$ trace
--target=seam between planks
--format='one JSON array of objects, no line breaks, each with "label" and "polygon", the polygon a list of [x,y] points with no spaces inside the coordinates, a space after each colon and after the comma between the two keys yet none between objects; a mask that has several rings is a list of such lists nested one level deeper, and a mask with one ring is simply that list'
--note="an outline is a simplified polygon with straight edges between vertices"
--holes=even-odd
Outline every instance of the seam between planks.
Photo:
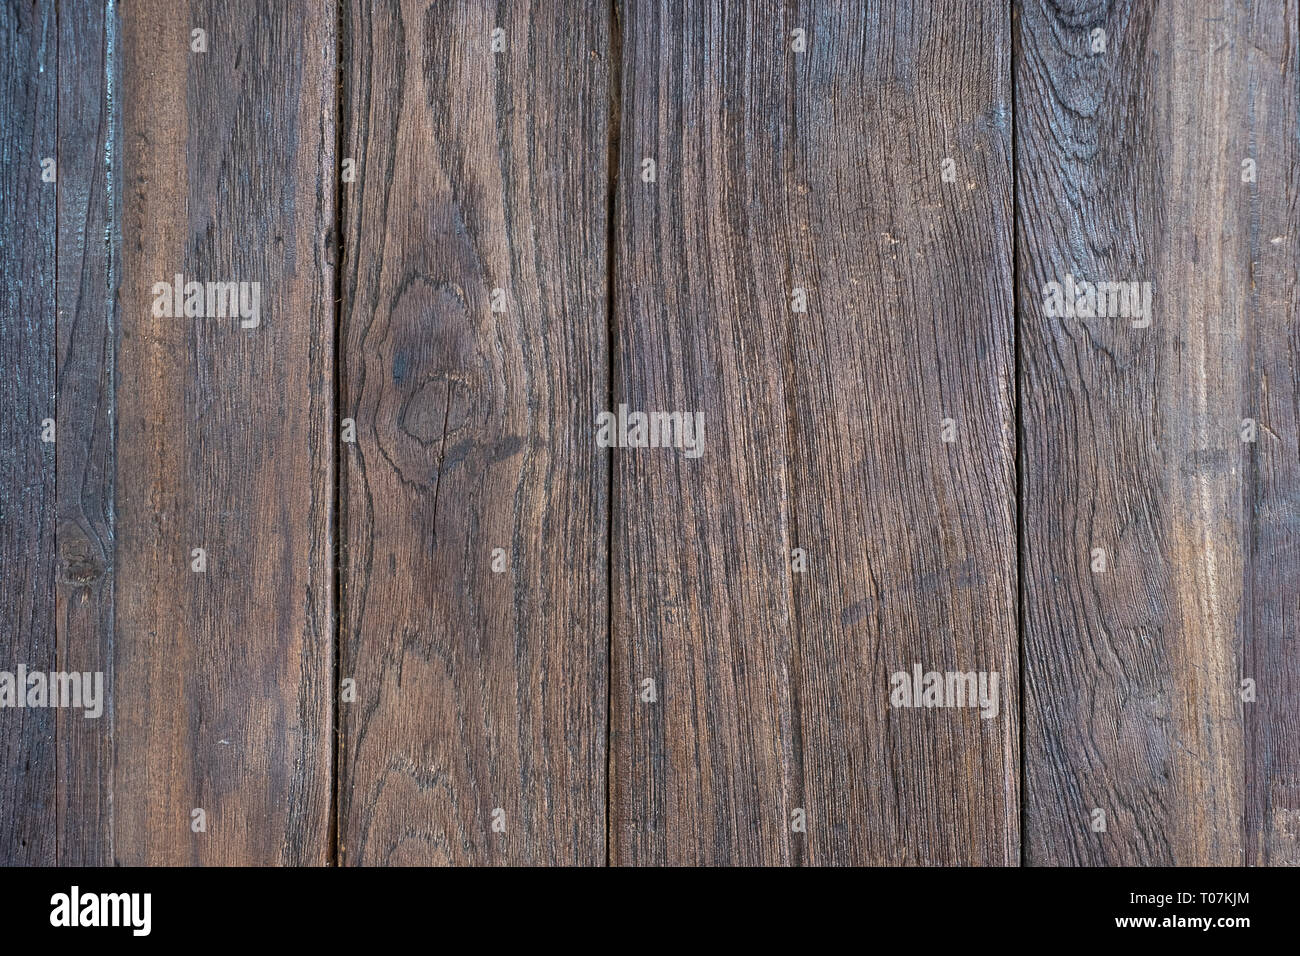
[{"label": "seam between planks", "polygon": [[334,93],[334,217],[331,239],[333,257],[333,418],[331,422],[333,457],[331,557],[332,561],[331,602],[333,681],[332,732],[333,738],[327,857],[329,867],[340,866],[340,826],[339,821],[342,750],[341,721],[342,557],[344,528],[341,520],[343,471],[340,425],[342,418],[342,358],[343,310],[342,306],[344,195],[340,170],[344,148],[344,117],[343,0],[336,0],[334,7],[335,86]]},{"label": "seam between planks", "polygon": [[1011,112],[1010,135],[1011,196],[1011,265],[1013,368],[1012,397],[1014,408],[1015,455],[1014,460],[1014,490],[1016,506],[1016,539],[1014,552],[1016,563],[1016,628],[1018,663],[1018,769],[1019,785],[1018,806],[1017,863],[1022,867],[1026,865],[1025,839],[1027,811],[1026,766],[1026,698],[1024,568],[1024,505],[1022,480],[1023,428],[1021,394],[1021,357],[1019,267],[1021,223],[1018,189],[1019,163],[1017,139],[1017,75],[1019,43],[1019,21],[1017,0],[1009,0],[1009,92]]},{"label": "seam between planks", "polygon": [[[606,297],[607,306],[606,327],[608,408],[615,408],[615,363],[618,352],[618,330],[616,313],[618,240],[618,190],[621,150],[622,41],[618,4],[620,0],[611,0],[609,11],[608,100],[609,104],[607,172]],[[607,623],[605,673],[606,687],[605,740],[605,868],[613,865],[613,748],[612,744],[614,596],[614,459],[618,449],[610,447],[607,466],[606,531],[606,615]]]},{"label": "seam between planks", "polygon": [[[58,378],[60,351],[59,327],[60,259],[60,236],[59,195],[63,188],[56,175],[61,163],[60,110],[62,95],[62,66],[60,54],[60,3],[54,3],[53,10],[54,153],[56,177],[53,203],[54,211],[54,258],[52,271],[54,315],[53,332],[49,357],[51,390],[49,406],[55,419],[55,439],[53,451],[53,473],[50,484],[52,494],[49,503],[52,522],[52,569],[54,576],[49,583],[51,619],[49,632],[54,670],[59,671],[59,647],[60,625],[58,584],[60,560],[59,541],[59,482],[58,403],[59,393]],[[56,867],[62,862],[60,844],[62,808],[61,763],[59,745],[59,718],[56,712],[52,721],[53,732],[54,792],[54,859]]]},{"label": "seam between planks", "polygon": [[[117,23],[118,9],[116,0],[106,0],[104,15],[104,114],[106,125],[104,159],[106,179],[106,276],[105,316],[108,327],[105,347],[108,352],[111,414],[107,416],[111,462],[111,483],[106,495],[109,508],[108,525],[111,533],[110,569],[108,578],[110,625],[108,631],[107,665],[110,669],[109,687],[114,687],[116,680],[117,592],[116,583],[119,564],[117,551],[116,504],[119,457],[117,453],[118,371],[117,360],[118,348],[117,293],[123,244],[121,232],[120,185],[114,173],[114,161],[121,168],[119,129],[120,117],[115,97],[120,36]],[[117,866],[116,843],[116,694],[112,690],[108,695],[109,723],[108,824],[108,862]]]}]

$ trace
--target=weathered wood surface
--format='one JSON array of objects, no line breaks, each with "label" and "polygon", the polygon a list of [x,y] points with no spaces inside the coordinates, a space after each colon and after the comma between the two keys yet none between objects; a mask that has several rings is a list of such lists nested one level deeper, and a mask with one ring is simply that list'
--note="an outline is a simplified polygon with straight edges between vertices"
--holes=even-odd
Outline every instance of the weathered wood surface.
[{"label": "weathered wood surface", "polygon": [[[104,671],[107,699],[99,721],[66,709],[0,708],[0,864],[1300,864],[1300,380],[1297,376],[1300,238],[1300,11],[1295,0],[1092,5],[974,0],[958,14],[934,4],[606,3],[501,5],[354,0],[314,7],[249,0],[19,0],[0,10],[0,669]],[[998,709],[892,707],[892,674],[922,670],[998,673]],[[1046,315],[1044,288],[1073,280],[1152,282],[1152,320]],[[703,450],[598,447],[598,414],[701,412]],[[259,319],[156,315],[154,283],[259,282]]]},{"label": "weathered wood surface", "polygon": [[114,171],[108,157],[117,150],[116,117],[110,108],[113,41],[106,26],[114,15],[101,0],[73,0],[59,6],[58,90],[57,441],[57,669],[103,676],[99,718],[86,719],[84,710],[57,710],[57,861],[62,865],[107,865],[113,862],[112,773],[113,603],[115,344],[112,313],[119,248],[110,200]]},{"label": "weathered wood surface", "polygon": [[599,864],[605,862],[608,465],[594,443],[592,419],[608,398],[607,285],[610,11],[604,4],[538,4],[494,10],[478,3],[352,2],[344,8],[343,154],[356,160],[357,180],[343,186],[343,270],[340,415],[356,420],[356,441],[343,445],[340,676],[356,682],[356,702],[342,704],[338,861],[345,864]]},{"label": "weathered wood surface", "polygon": [[[55,443],[43,441],[44,422],[55,418],[56,183],[43,181],[43,160],[56,158],[57,64],[58,37],[53,1],[36,3],[7,3],[0,7],[0,270],[0,482],[0,620],[5,631],[0,641],[0,669],[14,673],[21,664],[34,672],[54,670],[56,656],[54,573],[55,559]],[[56,792],[55,712],[47,709],[0,709],[0,865],[53,865],[56,861]]]},{"label": "weathered wood surface", "polygon": [[[1294,2],[1118,4],[1105,14],[1025,1],[1019,9],[1016,91],[1023,514],[1026,860],[1030,864],[1223,864],[1300,862],[1300,762],[1295,631],[1298,596],[1296,350],[1297,168],[1297,9]],[[1154,283],[1152,319],[1048,317],[1044,287],[1069,273],[1079,282],[1142,281]],[[1242,678],[1256,681],[1258,701],[1242,702]],[[1243,419],[1258,421],[1256,441],[1242,441]],[[1256,163],[1257,182],[1243,182],[1243,160]],[[1094,30],[1105,31],[1105,51],[1095,49]],[[1098,810],[1105,813],[1105,832],[1093,827]]]},{"label": "weathered wood surface", "polygon": [[[660,449],[617,450],[613,502],[612,859],[631,864],[1015,863],[1018,855],[1017,666],[1015,576],[1009,13],[1004,5],[978,2],[960,19],[905,3],[798,11],[775,4],[691,4],[671,14],[656,4],[629,3],[624,14],[614,397],[636,411],[703,411],[703,455]],[[989,720],[970,709],[891,709],[890,677],[919,663],[927,670],[998,671],[1002,708]],[[792,570],[795,548],[806,551],[807,573]],[[955,421],[955,442],[941,440],[941,420]],[[641,177],[646,158],[656,160],[656,183]],[[956,182],[943,182],[944,159],[953,158]],[[806,812],[806,833],[794,831],[794,810]],[[645,680],[655,680],[657,702],[644,700]],[[796,288],[806,290],[807,313],[796,311]]]},{"label": "weathered wood surface", "polygon": [[[333,514],[334,474],[333,297],[335,16],[331,7],[204,0],[185,10],[163,0],[140,0],[121,6],[122,264],[118,318],[113,807],[115,860],[130,864],[318,864],[328,862],[333,760]],[[260,282],[259,319],[156,316],[153,286],[178,274],[187,281]],[[207,52],[193,52],[193,29],[206,30]],[[206,811],[206,833],[192,830],[195,809]],[[206,572],[191,570],[197,548],[206,550]]]}]

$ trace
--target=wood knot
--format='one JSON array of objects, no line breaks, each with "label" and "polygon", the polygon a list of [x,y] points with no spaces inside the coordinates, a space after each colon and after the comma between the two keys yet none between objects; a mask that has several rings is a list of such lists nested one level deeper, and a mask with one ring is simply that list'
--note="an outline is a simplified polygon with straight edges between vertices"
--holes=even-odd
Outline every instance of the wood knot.
[{"label": "wood knot", "polygon": [[78,525],[70,523],[59,527],[59,548],[60,556],[59,577],[61,582],[76,587],[88,587],[102,577],[108,567],[102,550]]}]

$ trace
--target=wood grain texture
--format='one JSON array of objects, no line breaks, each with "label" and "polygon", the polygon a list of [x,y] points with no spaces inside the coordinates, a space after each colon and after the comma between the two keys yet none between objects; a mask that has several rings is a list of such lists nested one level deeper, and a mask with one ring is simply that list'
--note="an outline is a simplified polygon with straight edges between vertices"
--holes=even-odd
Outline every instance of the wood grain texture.
[{"label": "wood grain texture", "polygon": [[[1026,1],[1019,6],[1017,96],[1023,500],[1024,654],[1026,665],[1026,862],[1033,864],[1231,864],[1296,861],[1296,540],[1296,7],[1294,2],[1054,5]],[[1145,329],[1124,318],[1051,318],[1044,315],[1044,287],[1070,273],[1078,280],[1154,282],[1153,319]],[[1241,678],[1257,680],[1259,702],[1242,704]],[[1241,441],[1243,418],[1260,421],[1257,442]],[[1242,182],[1242,160],[1258,163],[1258,183]],[[1107,33],[1105,53],[1089,48],[1093,29]],[[1093,548],[1106,550],[1107,570],[1092,571]],[[1089,827],[1094,808],[1106,811],[1106,832]]]},{"label": "wood grain texture", "polygon": [[1235,241],[1229,248],[1248,258],[1248,280],[1240,291],[1248,355],[1241,415],[1259,420],[1258,440],[1247,448],[1243,469],[1248,536],[1245,553],[1243,674],[1257,682],[1257,701],[1244,706],[1245,753],[1244,864],[1258,866],[1300,866],[1300,334],[1300,18],[1300,3],[1261,2],[1225,22],[1234,32],[1234,74],[1247,91],[1232,104],[1247,153],[1256,160],[1260,176],[1236,221]]},{"label": "wood grain texture", "polygon": [[[609,97],[609,10],[601,3],[490,6],[351,0],[343,24],[345,155],[357,159],[358,181],[343,186],[344,256],[341,415],[356,420],[356,442],[343,445],[342,502],[341,678],[356,680],[357,701],[341,705],[339,860],[343,864],[604,863],[608,472],[590,424],[607,399],[606,254]],[[504,311],[492,312],[492,289],[504,290]],[[492,52],[492,31],[498,27],[505,49]],[[492,568],[494,549],[503,551],[499,573]]]},{"label": "wood grain texture", "polygon": [[[1014,863],[1018,842],[1009,18],[999,3],[973,3],[960,20],[925,4],[791,6],[699,2],[673,10],[639,2],[624,5],[615,399],[641,411],[703,410],[705,452],[694,461],[671,449],[617,450],[613,501],[612,858],[626,864]],[[928,670],[997,671],[1002,708],[991,720],[970,709],[890,709],[890,676],[918,663]],[[794,548],[807,551],[808,572],[792,572]],[[807,812],[807,833],[791,832],[796,807]],[[807,314],[793,311],[794,289],[807,290]],[[657,183],[640,177],[647,156],[657,161]],[[940,440],[945,417],[956,421],[956,442]],[[645,679],[657,681],[658,702],[641,699]],[[954,158],[956,182],[941,181],[943,159]],[[805,30],[807,52],[791,50],[794,29]]]},{"label": "wood grain texture", "polygon": [[112,317],[114,282],[109,154],[115,150],[109,88],[113,39],[105,26],[116,14],[101,0],[76,0],[62,4],[59,19],[58,104],[57,445],[57,656],[60,670],[103,675],[102,715],[91,720],[78,710],[57,710],[58,772],[58,856],[60,865],[107,865],[113,861],[112,796],[112,748],[113,618],[114,338]]},{"label": "wood grain texture", "polygon": [[[176,4],[147,0],[121,7],[123,256],[117,351],[117,541],[114,794],[115,860],[125,864],[320,864],[328,861],[333,746],[332,727],[333,281],[335,20],[330,7],[248,1]],[[236,319],[155,316],[153,285],[179,273],[188,281],[260,282],[260,326],[244,329]],[[191,52],[191,30],[206,30],[208,53]],[[207,572],[191,571],[193,548],[207,549]],[[194,808],[206,810],[207,832],[191,832]]]},{"label": "wood grain texture", "polygon": [[[342,0],[311,6],[275,0],[9,0],[0,19],[0,669],[103,671],[107,700],[99,721],[72,710],[0,707],[0,865],[229,864],[1300,865],[1300,0],[968,0],[959,12],[925,0],[870,3]],[[891,707],[892,675],[913,669],[998,674],[998,710]],[[703,413],[703,450],[599,447],[597,414],[634,411]],[[1153,320],[1047,315],[1045,286],[1075,280],[1153,283]],[[259,320],[156,314],[154,284],[259,282]]]},{"label": "wood grain texture", "polygon": [[[55,524],[55,443],[42,442],[43,420],[55,418],[55,361],[56,183],[42,181],[42,159],[56,157],[58,35],[53,1],[8,3],[0,7],[0,233],[3,284],[0,288],[0,500],[0,617],[5,631],[0,641],[0,669],[14,674],[20,665],[33,672],[55,669],[54,584]],[[52,865],[56,860],[56,763],[54,710],[25,708],[0,711],[0,865]]]}]

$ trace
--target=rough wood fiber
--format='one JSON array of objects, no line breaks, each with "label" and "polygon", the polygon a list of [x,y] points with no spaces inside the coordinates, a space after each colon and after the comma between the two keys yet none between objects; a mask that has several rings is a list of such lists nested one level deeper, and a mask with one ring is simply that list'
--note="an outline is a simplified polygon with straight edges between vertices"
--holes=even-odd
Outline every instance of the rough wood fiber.
[{"label": "rough wood fiber", "polygon": [[[111,695],[98,722],[70,710],[0,708],[0,863],[1016,863],[1020,852],[1013,392],[1021,396],[1026,863],[1300,863],[1300,376],[1300,129],[1300,11],[1295,0],[1068,3],[968,3],[959,16],[927,4],[627,3],[492,5],[359,0],[320,5],[17,0],[0,7],[0,666],[104,672]],[[633,410],[703,410],[705,454],[596,448],[594,414],[623,402]],[[999,672],[1000,711],[890,709],[890,674],[912,667]],[[1155,320],[1047,318],[1043,284],[1075,278],[1155,282]],[[152,285],[185,278],[262,282],[262,322],[153,316]],[[1019,381],[1013,381],[1009,85],[1015,39]],[[335,235],[341,235],[339,389],[334,378]],[[339,416],[356,419],[356,444],[336,444]],[[207,548],[208,572],[190,571],[193,547]],[[57,444],[41,442],[41,421],[57,417]],[[356,181],[337,182],[342,158],[356,159]],[[58,158],[57,183],[40,180],[43,158]],[[208,53],[190,51],[192,29],[207,31]],[[345,532],[333,553],[335,492]]]},{"label": "rough wood fiber", "polygon": [[[344,254],[340,415],[356,419],[356,441],[342,452],[341,678],[356,680],[357,701],[342,704],[339,860],[347,864],[604,863],[608,469],[594,442],[594,413],[607,402],[606,279],[609,9],[602,3],[490,6],[352,1],[343,20],[345,155],[356,159],[358,179],[343,186]],[[492,289],[503,289],[504,312],[492,312]],[[496,27],[505,50],[491,50]]]},{"label": "rough wood fiber", "polygon": [[[332,772],[332,674],[333,270],[329,245],[334,218],[334,12],[326,6],[249,1],[176,4],[146,0],[122,5],[123,262],[119,313],[116,638],[115,655],[115,859],[126,864],[306,864],[327,862]],[[188,280],[261,282],[260,327],[242,328],[238,319],[156,317],[152,287],[179,273]],[[208,53],[191,52],[191,30],[206,30]],[[206,810],[207,832],[191,832],[194,808]],[[207,572],[191,571],[194,548],[207,551]]]},{"label": "rough wood fiber", "polygon": [[[615,400],[635,410],[703,410],[705,452],[698,460],[660,449],[617,450],[613,496],[612,857],[619,864],[1014,863],[1018,854],[1017,680],[1015,577],[1009,16],[1004,4],[976,2],[960,17],[910,4],[796,6],[700,3],[671,14],[655,3],[625,5],[616,310]],[[927,670],[998,671],[1001,711],[987,721],[970,709],[890,710],[890,675],[918,663]],[[808,572],[792,573],[793,548],[807,551]],[[791,311],[795,288],[807,290],[807,314]],[[956,420],[956,442],[940,441],[944,418]],[[796,807],[807,812],[807,833],[791,832]],[[657,183],[641,179],[644,158],[656,159]],[[805,30],[807,52],[790,49],[795,28]],[[953,158],[956,182],[942,182],[943,159]],[[658,701],[641,699],[645,679],[656,681]]]},{"label": "rough wood fiber", "polygon": [[[1269,0],[1256,3],[1117,4],[1109,10],[1025,2],[1019,9],[1017,85],[1024,583],[1026,861],[1032,864],[1225,864],[1296,861],[1299,802],[1295,667],[1297,449],[1296,390],[1297,5]],[[1046,282],[1077,280],[1154,282],[1154,318],[1146,329],[1124,318],[1047,318],[1043,303]],[[1257,681],[1259,702],[1242,704],[1242,677]],[[1242,442],[1242,419],[1259,421],[1258,441]],[[1242,160],[1258,162],[1258,183],[1242,183]],[[1090,31],[1105,30],[1106,52],[1090,52]],[[1093,548],[1106,551],[1107,571],[1093,572]],[[1106,831],[1093,831],[1094,809],[1106,812]]]},{"label": "rough wood fiber", "polygon": [[1247,258],[1249,274],[1239,294],[1249,353],[1241,415],[1260,422],[1256,443],[1245,448],[1243,504],[1247,523],[1243,672],[1257,684],[1257,702],[1245,705],[1245,864],[1300,866],[1300,337],[1300,11],[1300,3],[1263,2],[1225,22],[1236,31],[1232,46],[1239,60],[1230,72],[1246,90],[1239,133],[1259,168],[1258,180],[1236,222],[1239,233],[1233,248]]},{"label": "rough wood fiber", "polygon": [[[54,670],[56,659],[54,609],[55,444],[42,441],[43,420],[55,418],[55,330],[56,183],[42,182],[42,159],[55,158],[57,99],[57,29],[53,1],[6,3],[0,9],[0,258],[3,277],[0,295],[0,529],[0,669],[13,673],[22,664],[31,671]],[[56,860],[56,763],[54,710],[25,708],[0,711],[0,865],[52,865]]]},{"label": "rough wood fiber", "polygon": [[107,6],[102,0],[73,0],[62,5],[59,18],[57,366],[58,399],[57,512],[58,575],[56,592],[59,670],[104,674],[103,712],[98,719],[85,719],[83,710],[57,710],[58,772],[58,853],[60,865],[108,865],[113,861],[111,806],[112,757],[113,535],[113,444],[114,384],[108,151],[113,144],[107,74],[112,65]]}]

